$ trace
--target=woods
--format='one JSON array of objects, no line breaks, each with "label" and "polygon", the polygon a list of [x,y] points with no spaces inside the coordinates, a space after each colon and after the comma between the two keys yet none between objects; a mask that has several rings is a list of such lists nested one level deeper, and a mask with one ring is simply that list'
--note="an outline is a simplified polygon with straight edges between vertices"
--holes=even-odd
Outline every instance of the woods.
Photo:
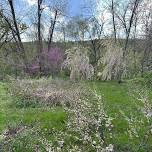
[{"label": "woods", "polygon": [[[46,70],[48,70],[44,64],[47,64],[47,61],[43,61],[48,59],[43,56],[45,49],[49,51],[52,47],[56,47],[58,45],[57,42],[52,42],[55,37],[54,33],[58,32],[63,37],[64,41],[61,42],[61,46],[63,51],[64,52],[71,47],[70,44],[72,41],[76,47],[84,48],[89,50],[88,58],[90,58],[90,62],[94,68],[95,71],[94,80],[100,71],[105,76],[106,64],[104,70],[104,65],[101,66],[101,60],[106,57],[108,50],[106,41],[109,40],[108,44],[120,47],[123,53],[123,62],[128,66],[124,68],[120,63],[118,67],[115,68],[120,68],[119,76],[118,76],[113,79],[123,79],[123,71],[125,70],[129,71],[125,77],[126,78],[134,77],[134,75],[139,75],[139,73],[142,77],[144,73],[152,69],[149,64],[151,64],[151,41],[150,43],[151,35],[151,5],[150,1],[142,1],[138,0],[132,1],[127,1],[124,5],[123,1],[116,2],[112,1],[108,2],[99,8],[100,13],[99,15],[95,14],[95,9],[88,7],[87,9],[93,10],[93,13],[87,17],[83,15],[79,17],[68,17],[66,10],[67,8],[66,4],[67,0],[60,3],[56,1],[49,3],[41,1],[37,1],[37,9],[35,5],[33,9],[37,10],[37,41],[30,42],[33,46],[37,45],[37,51],[33,50],[34,55],[32,60],[36,59],[39,64],[39,72],[43,75],[47,73]],[[26,34],[30,27],[24,23],[20,22],[19,16],[16,17],[16,13],[14,7],[13,1],[7,1],[1,4],[1,20],[3,20],[2,25],[2,31],[5,25],[7,25],[9,31],[11,31],[10,37],[12,37],[9,43],[10,45],[7,45],[7,40],[4,40],[4,38],[7,33],[5,30],[1,33],[2,56],[6,50],[10,50],[10,55],[12,52],[10,46],[11,45],[19,51],[16,51],[15,58],[21,56],[22,62],[26,68],[17,67],[18,62],[14,64],[14,68],[18,69],[22,71],[26,72],[31,64],[28,55],[32,50],[27,47],[26,43],[22,42],[21,36]],[[3,7],[3,5],[8,5],[7,13]],[[48,29],[48,33],[43,33],[44,28]],[[106,73],[111,75],[114,71],[110,71]],[[48,23],[49,18],[52,18],[49,26]],[[49,11],[53,15],[49,17]],[[12,59],[14,63],[15,61],[14,56]],[[10,63],[5,63],[11,67]],[[132,68],[132,64],[134,64],[134,69]],[[58,19],[61,20],[61,17],[63,21],[58,21]],[[132,62],[135,62],[130,65],[128,64]],[[117,59],[113,54],[113,58]],[[103,16],[106,15],[107,19]],[[44,22],[48,22],[47,25]],[[14,46],[14,42],[17,44]]]},{"label": "woods", "polygon": [[[1,27],[2,32],[1,37],[1,51],[2,57],[7,50],[8,56],[11,54],[16,57],[10,57],[14,63],[14,67],[12,67],[12,63],[6,63],[9,67],[18,69],[26,73],[32,64],[31,61],[36,59],[39,65],[39,69],[40,75],[45,75],[49,65],[43,65],[48,64],[47,58],[42,55],[45,51],[43,50],[49,50],[53,47],[59,47],[57,42],[53,42],[56,33],[61,33],[56,37],[60,38],[61,43],[61,47],[64,52],[71,47],[69,43],[73,43],[77,47],[85,48],[89,50],[88,57],[90,58],[90,62],[94,68],[95,72],[94,78],[95,80],[97,76],[102,70],[105,76],[106,65],[104,70],[104,65],[101,66],[101,60],[106,57],[108,51],[107,42],[105,41],[109,40],[108,44],[113,45],[122,49],[123,55],[123,61],[128,65],[125,68],[119,64],[120,71],[118,76],[113,79],[123,79],[123,71],[125,70],[129,71],[125,77],[126,78],[134,77],[135,75],[139,75],[143,76],[145,72],[151,71],[151,44],[150,40],[151,38],[151,5],[150,1],[142,1],[138,0],[134,1],[128,1],[124,4],[122,0],[119,3],[112,0],[112,1],[100,6],[99,11],[99,15],[94,8],[86,7],[82,9],[88,9],[93,10],[91,15],[90,13],[88,18],[87,15],[83,15],[75,17],[68,17],[67,6],[67,0],[60,3],[57,1],[50,3],[49,2],[37,1],[37,6],[33,6],[37,14],[37,23],[32,23],[34,27],[29,27],[23,18],[23,24],[20,20],[19,16],[16,17],[17,10],[14,9],[13,1],[3,2],[1,5],[1,20],[3,21]],[[32,44],[32,47],[30,49],[27,45],[21,38],[21,37],[26,35],[27,31],[37,26],[37,39],[27,42]],[[16,58],[21,57],[23,67],[17,66],[21,63],[15,63]],[[8,9],[6,11],[3,5],[6,5]],[[17,51],[12,54],[12,48]],[[29,56],[32,51],[33,59]],[[116,71],[106,72],[107,73],[111,74]],[[3,28],[7,28],[8,32]],[[133,70],[132,64],[135,66]],[[115,56],[112,57],[116,60]],[[51,17],[51,23],[49,20]],[[42,32],[44,29],[46,32]],[[7,44],[7,38],[9,42]],[[37,48],[34,47],[37,45]],[[31,15],[28,17],[29,19]]]}]

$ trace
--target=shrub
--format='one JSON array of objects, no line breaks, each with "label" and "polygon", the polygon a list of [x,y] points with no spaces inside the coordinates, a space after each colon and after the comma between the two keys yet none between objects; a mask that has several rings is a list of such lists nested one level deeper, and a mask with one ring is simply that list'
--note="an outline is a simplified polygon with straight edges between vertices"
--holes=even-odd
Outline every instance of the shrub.
[{"label": "shrub", "polygon": [[63,63],[62,68],[65,69],[66,69],[66,68],[70,70],[70,79],[74,80],[77,79],[81,78],[82,79],[90,79],[92,78],[94,74],[94,70],[93,66],[89,63],[88,51],[87,48],[82,47],[78,48],[79,47],[74,47],[66,51],[67,58],[66,59]]},{"label": "shrub", "polygon": [[105,43],[106,47],[106,52],[103,57],[99,60],[98,65],[99,66],[101,70],[100,71],[97,75],[98,79],[100,77],[104,80],[110,80],[117,79],[115,80],[119,79],[121,72],[123,76],[124,74],[125,76],[125,72],[126,64],[123,60],[123,50],[119,45],[112,42],[113,43],[109,42],[107,42]]},{"label": "shrub", "polygon": [[[13,137],[8,141],[4,141],[0,142],[0,146],[5,149],[3,151],[9,151],[8,149],[17,151],[21,151],[22,149],[26,151],[34,151],[36,147],[36,151],[41,151],[42,149],[45,151],[74,151],[72,152],[81,151],[79,152],[88,151],[98,151],[113,152],[114,146],[108,142],[113,136],[111,131],[113,127],[112,123],[112,119],[105,113],[104,108],[102,97],[98,95],[96,91],[92,92],[89,88],[81,84],[77,83],[72,83],[68,81],[50,80],[44,78],[37,80],[27,79],[29,80],[19,80],[12,82],[11,92],[13,95],[25,98],[25,100],[31,101],[36,98],[43,104],[52,105],[62,105],[64,109],[67,114],[67,121],[62,121],[61,123],[64,123],[64,129],[59,129],[51,128],[50,126],[46,127],[45,121],[48,122],[48,114],[46,118],[42,116],[41,119],[43,119],[42,124],[39,121],[40,114],[36,120],[32,117],[34,121],[30,121],[32,124],[26,127],[22,126],[17,128],[17,132],[15,133],[15,137]],[[16,127],[11,129],[16,131]],[[41,128],[39,125],[45,126]],[[58,128],[59,127],[59,123],[57,123]]]},{"label": "shrub", "polygon": [[44,51],[44,52],[43,54],[47,61],[45,62],[48,68],[45,69],[48,70],[52,73],[50,74],[53,74],[54,75],[59,73],[61,69],[61,65],[64,59],[64,54],[63,50],[59,49],[61,48],[56,47],[54,48],[52,48],[48,51],[50,52]]},{"label": "shrub", "polygon": [[144,76],[145,82],[148,87],[152,87],[152,72],[148,72],[150,73],[145,73]]},{"label": "shrub", "polygon": [[39,104],[51,106],[64,105],[64,104],[69,106],[78,99],[78,97],[89,95],[87,90],[78,83],[74,83],[74,84],[68,81],[56,80],[49,80],[45,78],[41,79],[35,80],[30,79],[26,80],[18,80],[11,83],[10,91],[13,96],[15,96],[14,95],[20,99],[22,99],[20,104],[17,99],[17,101],[16,104],[20,106],[24,105],[27,106],[29,105],[34,106],[37,104]]}]

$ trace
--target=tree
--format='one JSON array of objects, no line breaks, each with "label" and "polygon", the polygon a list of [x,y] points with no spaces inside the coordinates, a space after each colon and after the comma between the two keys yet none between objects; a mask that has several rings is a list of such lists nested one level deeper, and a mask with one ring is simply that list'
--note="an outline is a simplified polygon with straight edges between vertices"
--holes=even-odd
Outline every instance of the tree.
[{"label": "tree", "polygon": [[142,0],[132,0],[128,1],[124,7],[123,5],[123,9],[119,8],[119,12],[117,7],[116,15],[120,22],[125,32],[125,39],[124,50],[123,54],[124,58],[127,53],[127,51],[128,43],[132,27],[135,20],[134,21],[136,13],[136,12],[138,8],[141,1]]},{"label": "tree", "polygon": [[77,48],[78,47],[74,47],[66,51],[67,58],[66,59],[63,63],[63,68],[68,68],[70,71],[70,79],[73,80],[80,78],[83,79],[91,79],[94,74],[94,70],[93,66],[89,63],[89,58],[87,54],[88,53],[88,49],[83,47]]},{"label": "tree", "polygon": [[67,0],[55,0],[52,2],[52,6],[51,4],[48,6],[50,10],[50,11],[53,15],[53,17],[51,17],[51,24],[49,28],[48,41],[48,53],[51,47],[53,36],[55,28],[57,21],[57,20],[60,16],[64,16],[65,12],[66,14]]},{"label": "tree", "polygon": [[[127,47],[128,48],[129,39],[131,34],[131,32],[133,25],[136,21],[136,14],[139,7],[139,5],[141,1],[142,0],[131,0],[127,1],[124,5],[124,2],[123,2],[119,4],[118,5],[116,9],[115,7],[115,13],[114,12],[112,13],[113,19],[114,19],[114,18],[116,16],[119,21],[120,21],[120,26],[121,24],[124,30],[125,38],[125,40],[123,50],[123,62],[127,62],[124,60],[127,60],[128,51]],[[119,82],[121,82],[122,77],[123,69],[120,70],[119,78]],[[112,12],[113,10],[114,11],[113,5],[112,7]],[[114,14],[116,15],[114,16]],[[115,21],[113,20],[113,22]],[[115,28],[114,30],[116,30]],[[112,2],[113,4],[113,1]]]},{"label": "tree", "polygon": [[101,54],[102,40],[103,36],[104,24],[105,24],[104,20],[100,20],[100,22],[94,17],[93,17],[89,20],[88,21],[88,26],[87,30],[89,37],[89,39],[91,43],[91,48],[90,46],[91,51],[91,55],[90,53],[91,58],[91,62],[95,68],[96,68],[99,58],[100,60]]},{"label": "tree", "polygon": [[151,59],[152,61],[151,54],[152,56],[151,52],[152,53],[151,49],[152,51],[152,17],[151,10],[147,15],[147,13],[143,15],[146,15],[145,18],[144,31],[145,29],[144,44],[145,44],[144,47],[144,51],[143,56],[141,62],[141,75],[143,76],[145,69],[144,71],[145,67],[149,72],[151,69]]},{"label": "tree", "polygon": [[3,10],[0,10],[0,49],[8,40],[9,42],[9,37],[11,37],[11,31],[3,17]]},{"label": "tree", "polygon": [[115,44],[117,43],[110,41],[108,41],[105,43],[106,47],[106,51],[103,57],[99,60],[98,65],[102,71],[98,73],[97,77],[102,77],[103,80],[119,80],[119,78],[120,72],[124,72],[122,74],[124,77],[126,66],[126,62],[124,62],[123,57],[123,48],[120,47],[119,44]]},{"label": "tree", "polygon": [[117,32],[115,18],[115,9],[114,0],[111,0],[111,8],[112,18],[113,28],[114,34],[115,44],[117,40]]},{"label": "tree", "polygon": [[82,42],[84,41],[86,37],[85,35],[87,32],[88,24],[86,20],[87,19],[85,19],[80,16],[76,16],[72,18],[71,19],[67,24],[66,29],[67,27],[67,32],[68,38],[76,41]]},{"label": "tree", "polygon": [[42,58],[41,54],[42,56],[43,46],[42,40],[41,27],[41,19],[43,8],[42,9],[42,4],[43,0],[38,0],[37,3],[38,9],[37,13],[38,17],[37,15],[38,19],[37,27],[38,33],[38,46],[39,54],[38,52],[39,56],[39,66],[40,70],[39,68],[41,75],[42,73]]},{"label": "tree", "polygon": [[[19,30],[25,30],[23,29],[27,27],[24,24],[20,23],[18,23],[15,12],[14,7],[13,1],[12,0],[8,0],[8,1],[10,12],[8,12],[12,15],[10,15],[11,17],[5,15],[3,11],[0,11],[0,15],[3,21],[4,21],[7,26],[6,26],[11,32],[13,38],[12,38],[8,41],[11,41],[13,39],[15,41],[17,49],[18,54],[19,53],[18,55],[22,58],[24,63],[25,69],[27,69],[27,59],[25,49],[23,45],[23,43],[21,39],[21,31]],[[20,26],[21,28],[18,27]]]}]

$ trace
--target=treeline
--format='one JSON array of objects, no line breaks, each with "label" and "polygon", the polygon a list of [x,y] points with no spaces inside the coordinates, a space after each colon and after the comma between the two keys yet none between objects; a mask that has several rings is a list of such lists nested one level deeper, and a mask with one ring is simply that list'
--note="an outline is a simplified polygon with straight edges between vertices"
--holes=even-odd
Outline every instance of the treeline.
[{"label": "treeline", "polygon": [[[19,15],[16,5],[17,5],[16,1],[10,0],[5,0],[0,3],[0,50],[1,73],[5,74],[10,74],[15,72],[15,75],[35,75],[37,76],[50,75],[56,76],[62,73],[61,75],[68,75],[73,79],[82,78],[110,80],[115,79],[120,81],[124,78],[130,78],[144,75],[144,73],[150,73],[152,69],[152,6],[150,0],[127,0],[124,4],[123,0],[116,1],[112,0],[102,3],[102,1],[96,2],[90,0],[90,3],[82,4],[86,7],[82,7],[86,13],[79,16],[71,17],[68,13],[68,0],[57,1],[59,0],[47,2],[43,0],[37,0],[32,6],[28,5],[24,11]],[[20,17],[22,16],[26,16],[25,20]],[[25,37],[29,42],[24,42]]]}]

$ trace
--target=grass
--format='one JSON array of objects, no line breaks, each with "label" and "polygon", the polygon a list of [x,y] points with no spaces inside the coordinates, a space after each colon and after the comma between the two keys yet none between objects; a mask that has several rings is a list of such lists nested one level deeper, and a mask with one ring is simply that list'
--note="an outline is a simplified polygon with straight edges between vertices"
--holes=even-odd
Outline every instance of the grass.
[{"label": "grass", "polygon": [[[130,140],[130,138],[128,138],[128,134],[127,130],[129,126],[128,125],[127,121],[125,120],[123,114],[120,112],[122,112],[129,118],[131,118],[132,117],[137,119],[137,121],[135,125],[139,125],[141,130],[139,132],[142,138],[144,130],[142,127],[145,128],[144,124],[141,123],[141,120],[144,120],[143,115],[139,113],[136,106],[137,100],[134,98],[129,94],[129,90],[132,89],[132,84],[127,82],[119,84],[116,82],[106,82],[96,81],[98,82],[93,82],[89,83],[89,84],[93,90],[97,90],[97,93],[101,95],[104,99],[104,105],[106,110],[108,114],[109,115],[114,118],[113,122],[114,126],[113,133],[114,131],[114,137],[112,141],[112,142],[116,144],[113,145],[118,145],[118,147],[116,148],[123,147],[123,150],[126,145],[126,151],[130,149],[128,148],[135,147],[135,145],[139,143],[141,139],[139,138]],[[150,89],[150,94],[149,96],[151,100],[152,98],[152,92]],[[149,142],[150,144],[152,141],[152,139],[150,139]],[[133,93],[133,90],[130,91]],[[119,146],[118,144],[119,142]]]},{"label": "grass", "polygon": [[33,124],[39,123],[41,126],[45,126],[53,128],[54,127],[58,127],[59,124],[63,124],[66,118],[66,114],[63,109],[59,107],[57,108],[38,107],[34,108],[30,107],[26,108],[18,108],[12,105],[16,101],[12,101],[17,99],[8,94],[8,85],[5,83],[0,83],[0,110],[1,108],[0,117],[0,133],[1,133],[10,125],[22,123],[27,126]]},{"label": "grass", "polygon": [[[133,104],[132,102],[133,102],[131,97],[129,96],[128,91],[128,87],[126,83],[119,84],[116,82],[103,82],[97,81],[99,82],[91,82],[90,85],[93,90],[97,90],[97,93],[101,95],[102,95],[102,96],[106,102],[106,106],[108,113],[112,114],[111,115],[115,113],[120,108],[125,109],[127,110],[128,108],[132,108]],[[126,108],[127,106],[127,109]]]},{"label": "grass", "polygon": [[[113,130],[114,136],[109,142],[117,145],[117,149],[123,149],[127,151],[134,151],[134,147],[138,144],[141,139],[139,138],[134,139],[130,140],[128,136],[127,128],[129,127],[127,122],[124,118],[123,113],[130,118],[130,117],[134,116],[137,120],[137,125],[141,126],[140,134],[142,138],[144,130],[144,124],[141,124],[140,120],[144,117],[138,113],[137,108],[135,103],[137,102],[133,97],[128,94],[129,90],[132,86],[128,83],[119,84],[116,82],[109,82],[93,81],[86,83],[93,89],[91,90],[96,90],[98,94],[102,95],[104,99],[104,105],[107,112],[109,116],[114,118],[113,122],[114,126]],[[20,100],[9,95],[8,91],[8,87],[7,83],[0,83],[0,110],[1,108],[0,117],[0,134],[2,134],[4,130],[9,126],[7,125],[15,126],[21,123],[27,126],[35,126],[39,127],[43,130],[57,129],[58,131],[66,129],[65,128],[66,119],[67,115],[61,107],[51,108],[40,106],[33,107],[31,106],[24,108],[13,106],[14,100]],[[54,138],[47,133],[48,138],[50,139]],[[151,138],[148,143],[152,142]],[[152,92],[150,97],[152,100]],[[20,151],[19,149],[15,151]]]}]

